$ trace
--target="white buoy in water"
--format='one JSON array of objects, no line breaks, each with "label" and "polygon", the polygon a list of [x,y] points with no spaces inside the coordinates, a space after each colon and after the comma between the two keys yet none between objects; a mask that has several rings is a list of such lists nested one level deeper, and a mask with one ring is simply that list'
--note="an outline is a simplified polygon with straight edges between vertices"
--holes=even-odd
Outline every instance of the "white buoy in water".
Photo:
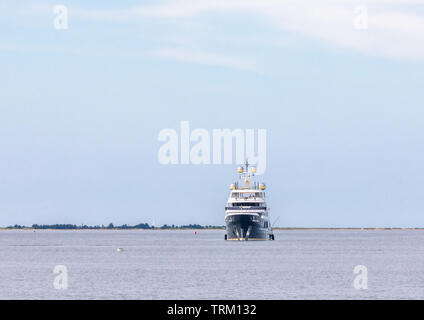
[{"label": "white buoy in water", "polygon": [[118,253],[119,252],[123,251],[123,248],[117,248]]}]

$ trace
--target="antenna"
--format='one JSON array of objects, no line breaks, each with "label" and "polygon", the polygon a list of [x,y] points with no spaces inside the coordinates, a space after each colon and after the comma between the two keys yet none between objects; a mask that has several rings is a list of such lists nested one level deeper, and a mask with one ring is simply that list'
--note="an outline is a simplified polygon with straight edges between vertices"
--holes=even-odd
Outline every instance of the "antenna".
[{"label": "antenna", "polygon": [[248,160],[247,157],[245,163],[244,180],[245,184],[245,188],[250,188],[250,176],[248,168],[249,166]]},{"label": "antenna", "polygon": [[[254,177],[256,172],[256,167],[254,166],[252,166],[250,171],[249,172],[249,167],[250,165],[248,161],[248,158],[246,158],[245,163],[238,167],[237,171],[239,174],[239,180],[244,180],[244,187],[241,188],[246,189],[250,189],[251,187],[250,183],[251,177]],[[256,181],[255,184],[256,186]]]},{"label": "antenna", "polygon": [[272,225],[272,228],[278,220],[279,220],[280,216],[278,216]]}]

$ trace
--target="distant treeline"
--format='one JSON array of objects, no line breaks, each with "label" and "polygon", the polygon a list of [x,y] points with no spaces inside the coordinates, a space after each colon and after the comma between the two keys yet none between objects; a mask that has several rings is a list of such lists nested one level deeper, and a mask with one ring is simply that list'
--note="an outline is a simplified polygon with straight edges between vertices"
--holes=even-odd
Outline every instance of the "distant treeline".
[{"label": "distant treeline", "polygon": [[221,229],[225,227],[223,226],[219,226],[207,225],[203,226],[198,224],[180,225],[181,226],[175,225],[169,225],[165,224],[158,228],[163,229]]},{"label": "distant treeline", "polygon": [[8,226],[7,229],[22,229],[26,228],[41,229],[55,229],[62,230],[85,229],[90,230],[113,229],[220,229],[224,226],[214,226],[210,225],[204,226],[198,224],[180,225],[169,225],[165,224],[160,227],[155,227],[150,225],[146,223],[142,223],[132,226],[125,224],[120,226],[116,226],[111,222],[108,226],[100,225],[92,226],[84,225],[66,224],[62,224],[42,225],[34,224],[30,227],[15,224],[14,226]]}]

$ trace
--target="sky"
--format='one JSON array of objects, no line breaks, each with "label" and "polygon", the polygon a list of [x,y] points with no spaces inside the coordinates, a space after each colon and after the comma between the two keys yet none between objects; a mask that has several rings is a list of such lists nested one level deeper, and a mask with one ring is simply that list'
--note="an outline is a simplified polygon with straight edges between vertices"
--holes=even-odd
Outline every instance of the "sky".
[{"label": "sky", "polygon": [[[424,157],[424,0],[336,0],[203,0],[123,1],[107,3],[103,1],[23,1],[1,0],[0,5],[0,226],[65,223],[86,224],[183,224],[224,225],[224,209],[229,193],[229,186],[237,177],[237,164],[207,165],[160,164],[158,133],[167,127],[179,132],[181,121],[189,121],[191,129],[267,129],[267,155],[266,172],[257,178],[267,183],[267,196],[272,221],[278,218],[277,227],[424,227],[423,169]],[[67,7],[68,29],[55,29],[55,5]]]}]

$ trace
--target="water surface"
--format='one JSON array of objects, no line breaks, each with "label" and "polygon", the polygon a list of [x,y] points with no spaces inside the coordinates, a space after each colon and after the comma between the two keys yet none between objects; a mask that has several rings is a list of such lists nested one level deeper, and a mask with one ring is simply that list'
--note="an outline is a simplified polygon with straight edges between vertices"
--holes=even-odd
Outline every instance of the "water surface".
[{"label": "water surface", "polygon": [[[196,236],[193,231],[111,230],[94,231],[6,230],[0,232],[0,299],[374,299],[424,299],[424,231],[366,231],[326,230],[276,231],[276,241],[244,242],[224,241],[224,230],[199,230]],[[356,290],[352,284],[356,275],[353,271],[356,265],[365,265],[368,271],[368,290]],[[55,290],[53,283],[56,276],[53,272],[55,265],[65,265],[68,271],[68,290]],[[118,252],[117,247],[122,247],[124,251]]]}]

